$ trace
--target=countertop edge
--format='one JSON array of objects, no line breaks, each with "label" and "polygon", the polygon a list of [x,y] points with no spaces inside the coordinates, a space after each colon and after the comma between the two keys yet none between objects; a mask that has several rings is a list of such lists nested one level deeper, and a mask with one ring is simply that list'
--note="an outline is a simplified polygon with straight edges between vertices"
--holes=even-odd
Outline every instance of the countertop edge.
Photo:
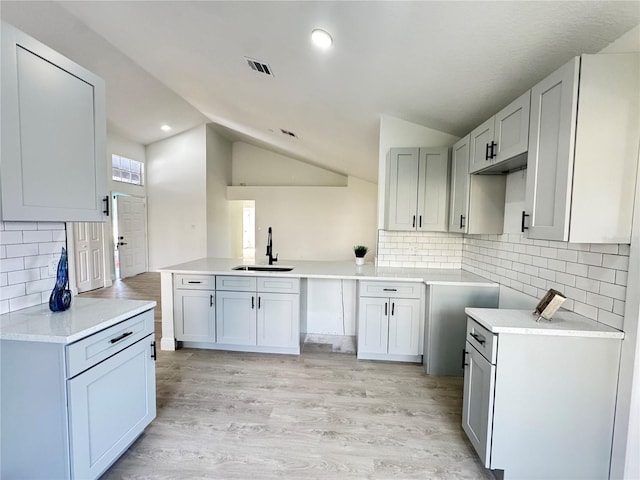
[{"label": "countertop edge", "polygon": [[157,301],[139,301],[147,302],[124,313],[118,314],[95,325],[74,333],[68,336],[25,333],[20,333],[4,332],[0,330],[0,340],[5,341],[25,341],[43,343],[61,344],[65,345],[70,344],[94,334],[132,317],[157,307]]}]

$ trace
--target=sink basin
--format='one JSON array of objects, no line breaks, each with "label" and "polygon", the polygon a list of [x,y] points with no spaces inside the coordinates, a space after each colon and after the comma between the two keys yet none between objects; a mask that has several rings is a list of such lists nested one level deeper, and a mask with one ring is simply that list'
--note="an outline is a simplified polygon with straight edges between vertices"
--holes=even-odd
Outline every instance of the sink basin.
[{"label": "sink basin", "polygon": [[232,268],[232,270],[246,271],[267,271],[280,272],[284,272],[293,271],[294,267],[283,266],[263,265],[243,265]]}]

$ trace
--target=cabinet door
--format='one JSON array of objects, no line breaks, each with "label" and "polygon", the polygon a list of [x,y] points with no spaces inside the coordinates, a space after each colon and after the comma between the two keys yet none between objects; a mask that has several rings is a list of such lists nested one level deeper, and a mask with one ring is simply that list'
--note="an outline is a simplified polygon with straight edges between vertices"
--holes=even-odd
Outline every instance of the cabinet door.
[{"label": "cabinet door", "polygon": [[420,324],[421,320],[420,313],[420,299],[391,299],[389,311],[388,353],[402,355],[419,355],[423,353],[419,350],[420,343]]},{"label": "cabinet door", "polygon": [[2,141],[1,147],[2,172],[0,176],[2,199],[2,219],[26,221],[103,221],[104,199],[107,194],[106,167],[106,123],[104,82],[98,77],[32,38],[7,24],[2,23],[1,63]]},{"label": "cabinet door", "polygon": [[463,401],[462,424],[463,428],[478,454],[485,468],[490,466],[490,454],[493,417],[494,389],[495,383],[495,366],[491,364],[467,342],[465,352],[465,365],[463,391]]},{"label": "cabinet door", "polygon": [[492,163],[498,163],[524,153],[528,151],[529,129],[530,103],[531,91],[529,90],[495,115],[495,129],[496,155]]},{"label": "cabinet door", "polygon": [[248,292],[216,291],[216,323],[217,343],[221,344],[240,345],[256,345],[256,307],[257,301],[256,294],[252,292]]},{"label": "cabinet door", "polygon": [[450,211],[449,220],[449,231],[453,232],[466,233],[467,229],[468,206],[469,200],[469,154],[470,134],[455,143],[452,149],[451,176]]},{"label": "cabinet door", "polygon": [[261,346],[282,347],[294,347],[298,346],[300,341],[299,328],[299,295],[294,294],[258,293],[257,334],[257,345]]},{"label": "cabinet door", "polygon": [[69,423],[71,442],[71,463],[72,477],[77,479],[96,478],[109,467],[156,416],[155,363],[151,356],[153,336],[151,335],[68,381],[69,403]]},{"label": "cabinet door", "polygon": [[531,108],[526,196],[526,202],[528,218],[528,238],[568,241],[570,208],[571,185],[573,173],[575,128],[576,124],[579,65],[579,58],[575,58],[532,88],[531,95]]},{"label": "cabinet door", "polygon": [[390,303],[389,299],[385,298],[361,297],[359,301],[358,318],[358,330],[357,334],[358,342],[358,353],[387,353],[389,321],[388,312],[390,307]]},{"label": "cabinet door", "polygon": [[419,158],[419,150],[415,148],[399,148],[390,150],[387,197],[385,222],[387,230],[403,231],[416,229],[417,215],[418,170]]},{"label": "cabinet door", "polygon": [[420,231],[447,231],[448,214],[449,168],[449,153],[448,148],[438,148],[432,149],[420,148],[419,153],[419,178],[417,196],[417,211],[416,228]]},{"label": "cabinet door", "polygon": [[215,309],[215,292],[204,290],[176,290],[174,297],[174,315],[176,339],[182,341],[191,341],[212,342],[216,342]]},{"label": "cabinet door", "polygon": [[473,173],[491,165],[491,161],[489,147],[494,140],[494,123],[495,117],[492,117],[486,121],[471,132],[470,137],[470,156],[469,173]]}]

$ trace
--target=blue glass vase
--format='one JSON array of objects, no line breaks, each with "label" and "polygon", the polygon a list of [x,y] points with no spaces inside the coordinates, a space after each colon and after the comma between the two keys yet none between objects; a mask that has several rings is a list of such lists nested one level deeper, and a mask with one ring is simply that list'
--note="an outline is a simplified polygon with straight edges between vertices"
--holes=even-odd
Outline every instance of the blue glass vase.
[{"label": "blue glass vase", "polygon": [[63,246],[57,269],[56,283],[52,291],[49,301],[49,309],[54,312],[67,310],[71,304],[71,291],[67,288],[68,284],[68,259],[66,250]]}]

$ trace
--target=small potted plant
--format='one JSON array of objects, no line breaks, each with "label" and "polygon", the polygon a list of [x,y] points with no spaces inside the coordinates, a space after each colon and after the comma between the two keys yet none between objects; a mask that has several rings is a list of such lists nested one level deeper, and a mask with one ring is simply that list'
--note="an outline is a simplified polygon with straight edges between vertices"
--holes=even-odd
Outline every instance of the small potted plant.
[{"label": "small potted plant", "polygon": [[366,254],[368,251],[368,247],[361,245],[357,245],[353,248],[355,255],[355,259],[356,265],[363,265],[364,263],[364,258]]}]

